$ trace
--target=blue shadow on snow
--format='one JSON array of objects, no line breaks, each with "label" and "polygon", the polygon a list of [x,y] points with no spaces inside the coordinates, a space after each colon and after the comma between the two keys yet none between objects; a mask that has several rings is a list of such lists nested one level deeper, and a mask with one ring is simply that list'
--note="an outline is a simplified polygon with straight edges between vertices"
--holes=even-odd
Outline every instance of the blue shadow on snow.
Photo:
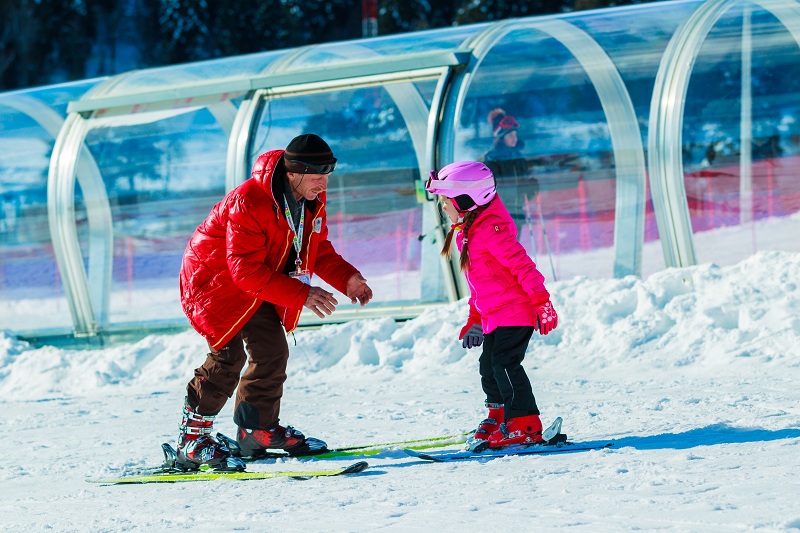
[{"label": "blue shadow on snow", "polygon": [[785,439],[800,438],[800,428],[794,428],[778,430],[767,430],[759,428],[746,428],[734,427],[721,423],[690,430],[680,433],[668,433],[643,437],[632,436],[613,440],[615,449],[626,447],[632,447],[640,450],[663,449],[667,448],[678,449],[687,449],[702,446],[743,443],[764,442]]}]

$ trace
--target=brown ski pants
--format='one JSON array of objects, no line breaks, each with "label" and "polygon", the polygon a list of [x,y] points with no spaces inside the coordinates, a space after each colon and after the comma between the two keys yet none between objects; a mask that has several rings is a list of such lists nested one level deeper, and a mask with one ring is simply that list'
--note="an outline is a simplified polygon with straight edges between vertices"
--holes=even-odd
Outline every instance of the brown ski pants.
[{"label": "brown ski pants", "polygon": [[[237,391],[234,412],[234,422],[241,427],[251,429],[266,429],[278,424],[281,399],[289,354],[285,331],[273,305],[265,301],[255,314],[232,340],[219,350],[211,349],[203,365],[195,370],[195,376],[187,385],[187,402],[199,414],[208,416],[218,414],[228,399]],[[249,364],[242,375],[241,371],[247,359],[249,353]]]}]

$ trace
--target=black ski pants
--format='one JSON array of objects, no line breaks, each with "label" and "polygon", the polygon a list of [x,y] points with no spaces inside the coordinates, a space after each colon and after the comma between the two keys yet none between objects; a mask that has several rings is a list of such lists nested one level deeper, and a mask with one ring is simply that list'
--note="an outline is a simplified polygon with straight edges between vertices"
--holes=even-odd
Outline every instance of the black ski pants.
[{"label": "black ski pants", "polygon": [[[187,401],[200,415],[215,415],[219,413],[236,390],[236,402],[234,412],[234,421],[238,426],[250,429],[265,429],[277,425],[289,353],[285,331],[274,306],[265,301],[236,336],[219,350],[211,349],[203,365],[195,370],[195,377],[187,384]],[[247,359],[247,353],[250,357],[248,367],[241,373]]]},{"label": "black ski pants", "polygon": [[505,405],[504,411],[506,419],[540,413],[537,406],[530,382],[522,364],[527,347],[534,330],[533,326],[501,326],[484,336],[483,349],[479,362],[482,387],[489,403],[501,403]]}]

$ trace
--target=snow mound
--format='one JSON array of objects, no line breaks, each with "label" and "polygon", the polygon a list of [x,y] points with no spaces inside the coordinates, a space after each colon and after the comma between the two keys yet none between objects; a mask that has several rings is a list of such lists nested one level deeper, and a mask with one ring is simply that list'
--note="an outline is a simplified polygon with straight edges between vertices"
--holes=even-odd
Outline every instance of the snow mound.
[{"label": "snow mound", "polygon": [[[622,279],[592,280],[580,277],[547,285],[559,315],[559,328],[545,338],[534,333],[525,363],[556,374],[569,374],[575,367],[617,373],[635,365],[700,372],[724,372],[732,366],[753,365],[753,371],[766,372],[777,367],[799,367],[800,309],[800,253],[761,252],[730,268],[709,264],[688,268],[663,270],[644,280],[630,276]],[[150,336],[139,341],[95,350],[71,350],[52,347],[34,348],[5,334],[0,334],[0,394],[19,399],[77,396],[123,388],[158,390],[181,389],[204,359],[207,348],[202,338],[191,330],[179,334]],[[464,351],[456,338],[467,317],[466,301],[428,309],[415,319],[400,323],[387,318],[357,321],[298,332],[288,338],[291,354],[289,372],[308,377],[316,376],[345,380],[360,374],[384,375],[387,379],[398,374],[476,372],[478,353]]]}]

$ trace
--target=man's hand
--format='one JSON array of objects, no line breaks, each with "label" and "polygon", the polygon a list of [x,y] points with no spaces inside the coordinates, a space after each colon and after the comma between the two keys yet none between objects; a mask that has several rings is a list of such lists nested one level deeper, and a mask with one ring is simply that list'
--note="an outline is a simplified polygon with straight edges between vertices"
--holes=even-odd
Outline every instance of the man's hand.
[{"label": "man's hand", "polygon": [[323,318],[335,311],[335,307],[338,303],[333,294],[321,289],[322,288],[311,286],[306,300],[304,306],[312,310],[318,317]]},{"label": "man's hand", "polygon": [[360,274],[358,273],[352,276],[348,281],[346,287],[346,294],[350,299],[353,304],[359,302],[363,306],[371,300],[373,296],[372,291],[366,282],[368,281]]}]

